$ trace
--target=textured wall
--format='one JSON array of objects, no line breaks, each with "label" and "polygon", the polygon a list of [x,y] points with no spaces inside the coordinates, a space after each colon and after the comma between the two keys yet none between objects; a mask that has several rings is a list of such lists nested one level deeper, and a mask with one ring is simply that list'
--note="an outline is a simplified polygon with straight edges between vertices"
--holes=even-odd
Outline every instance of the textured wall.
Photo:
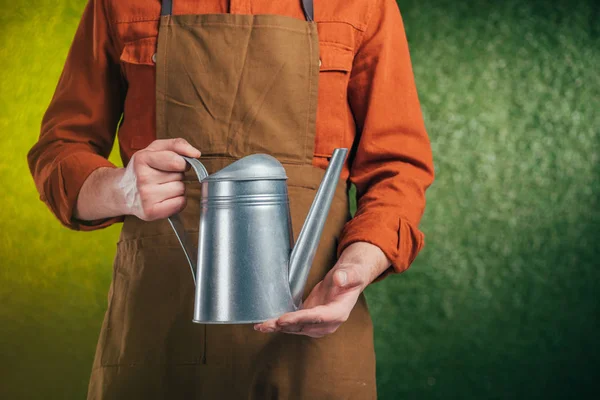
[{"label": "textured wall", "polygon": [[401,0],[419,92],[434,150],[437,179],[428,195],[428,208],[422,226],[427,236],[427,247],[407,274],[372,287],[368,294],[375,316],[381,393],[387,398],[588,398],[597,390],[600,367],[599,335],[600,241],[600,18],[598,1],[483,1]]},{"label": "textured wall", "polygon": [[[381,399],[418,398],[590,398],[597,393],[600,366],[599,333],[600,245],[600,166],[600,18],[597,1],[506,0],[502,1],[401,0],[419,92],[435,155],[437,180],[428,195],[428,209],[422,225],[428,244],[409,272],[368,288],[368,300],[375,319],[379,386]],[[94,233],[74,233],[62,228],[38,200],[25,163],[25,154],[37,137],[41,116],[50,99],[81,12],[84,1],[17,0],[5,6],[0,18],[0,180],[3,189],[0,195],[0,399],[83,399],[96,340],[104,310],[118,226]]]}]

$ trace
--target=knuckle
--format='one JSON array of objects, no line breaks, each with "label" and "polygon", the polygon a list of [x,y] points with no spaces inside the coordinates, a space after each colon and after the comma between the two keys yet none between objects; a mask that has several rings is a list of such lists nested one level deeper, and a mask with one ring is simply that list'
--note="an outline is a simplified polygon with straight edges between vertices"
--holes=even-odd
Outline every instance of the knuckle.
[{"label": "knuckle", "polygon": [[182,158],[177,156],[175,156],[170,160],[169,165],[169,167],[174,170],[180,170],[185,167],[182,164]]},{"label": "knuckle", "polygon": [[140,150],[133,155],[131,161],[134,165],[135,166],[141,165],[146,163],[147,156],[148,152],[148,150]]},{"label": "knuckle", "polygon": [[145,173],[140,175],[136,178],[136,186],[138,193],[142,199],[145,199],[150,193],[152,186],[151,181],[151,177],[149,174]]},{"label": "knuckle", "polygon": [[154,149],[160,146],[160,144],[164,142],[164,139],[157,139],[153,141],[145,148],[148,149]]},{"label": "knuckle", "polygon": [[151,211],[152,205],[148,198],[144,190],[144,193],[140,193],[138,190],[138,192],[140,196],[140,206],[144,213],[147,213]]},{"label": "knuckle", "polygon": [[150,177],[149,174],[145,173],[138,173],[136,177],[136,179],[138,190],[145,187],[150,181]]},{"label": "knuckle", "polygon": [[142,203],[142,213],[145,218],[142,218],[146,221],[151,221],[155,219],[155,211],[154,207],[146,202],[147,203]]},{"label": "knuckle", "polygon": [[173,158],[173,159],[169,161],[169,168],[173,170],[178,170],[180,168],[180,164],[177,159]]},{"label": "knuckle", "polygon": [[182,138],[176,138],[173,140],[173,144],[176,146],[184,146],[188,144],[187,140],[186,140]]},{"label": "knuckle", "polygon": [[177,213],[181,211],[185,208],[186,205],[186,201],[185,197],[181,196],[176,199],[178,200],[173,202],[173,206],[169,213],[171,215]]},{"label": "knuckle", "polygon": [[147,201],[149,193],[148,186],[148,185],[143,184],[139,184],[137,189],[138,193],[139,196],[143,206]]}]

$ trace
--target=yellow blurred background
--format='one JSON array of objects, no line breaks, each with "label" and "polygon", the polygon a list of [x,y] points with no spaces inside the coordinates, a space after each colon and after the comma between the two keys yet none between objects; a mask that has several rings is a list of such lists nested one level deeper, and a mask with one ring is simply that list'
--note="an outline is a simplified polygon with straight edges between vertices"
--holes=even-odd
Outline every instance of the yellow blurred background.
[{"label": "yellow blurred background", "polygon": [[[422,226],[428,244],[409,272],[369,287],[367,294],[375,325],[379,392],[382,399],[598,398],[600,362],[599,333],[600,247],[600,168],[600,17],[598,0],[512,0],[500,1],[400,0],[426,123],[433,145],[437,179],[428,195],[428,207]],[[0,399],[84,399],[99,328],[103,317],[119,226],[91,233],[71,232],[61,226],[39,200],[26,164],[26,153],[37,138],[42,115],[51,98],[85,1],[16,0],[4,3],[0,19],[0,367]],[[113,152],[112,161],[119,164],[118,152]]]}]

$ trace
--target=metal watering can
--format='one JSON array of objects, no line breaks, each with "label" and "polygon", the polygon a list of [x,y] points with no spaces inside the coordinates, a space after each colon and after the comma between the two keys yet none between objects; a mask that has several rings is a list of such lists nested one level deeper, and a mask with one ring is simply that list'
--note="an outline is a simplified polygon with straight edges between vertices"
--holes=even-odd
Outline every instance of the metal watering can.
[{"label": "metal watering can", "polygon": [[261,322],[298,309],[301,303],[304,288],[340,175],[347,149],[336,149],[332,157],[296,243],[294,247],[285,170],[278,160],[268,155],[258,154],[247,156],[209,176],[200,160],[184,157],[192,167],[201,183],[201,205],[197,253],[188,239],[179,215],[170,216],[169,221],[179,240],[191,269],[196,287],[193,322],[207,324],[215,323],[236,324]]}]

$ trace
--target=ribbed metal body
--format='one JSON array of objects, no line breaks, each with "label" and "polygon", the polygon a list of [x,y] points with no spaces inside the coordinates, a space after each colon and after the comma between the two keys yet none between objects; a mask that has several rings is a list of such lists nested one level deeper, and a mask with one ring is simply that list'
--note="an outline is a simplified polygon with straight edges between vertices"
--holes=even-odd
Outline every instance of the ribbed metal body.
[{"label": "ribbed metal body", "polygon": [[286,179],[271,179],[267,180],[228,181],[203,181],[196,280],[197,286],[195,298],[194,323],[251,323],[277,317],[294,309],[289,287],[288,267],[292,244],[291,226]]},{"label": "ribbed metal body", "polygon": [[336,148],[294,249],[286,174],[281,163],[269,155],[257,154],[245,157],[209,176],[200,160],[184,157],[196,173],[201,183],[201,207],[197,249],[190,243],[179,214],[171,216],[169,221],[181,244],[191,269],[196,286],[194,314],[193,321],[199,323],[255,323],[278,317],[287,312],[295,311],[301,304],[302,294],[326,219],[347,150]]}]

